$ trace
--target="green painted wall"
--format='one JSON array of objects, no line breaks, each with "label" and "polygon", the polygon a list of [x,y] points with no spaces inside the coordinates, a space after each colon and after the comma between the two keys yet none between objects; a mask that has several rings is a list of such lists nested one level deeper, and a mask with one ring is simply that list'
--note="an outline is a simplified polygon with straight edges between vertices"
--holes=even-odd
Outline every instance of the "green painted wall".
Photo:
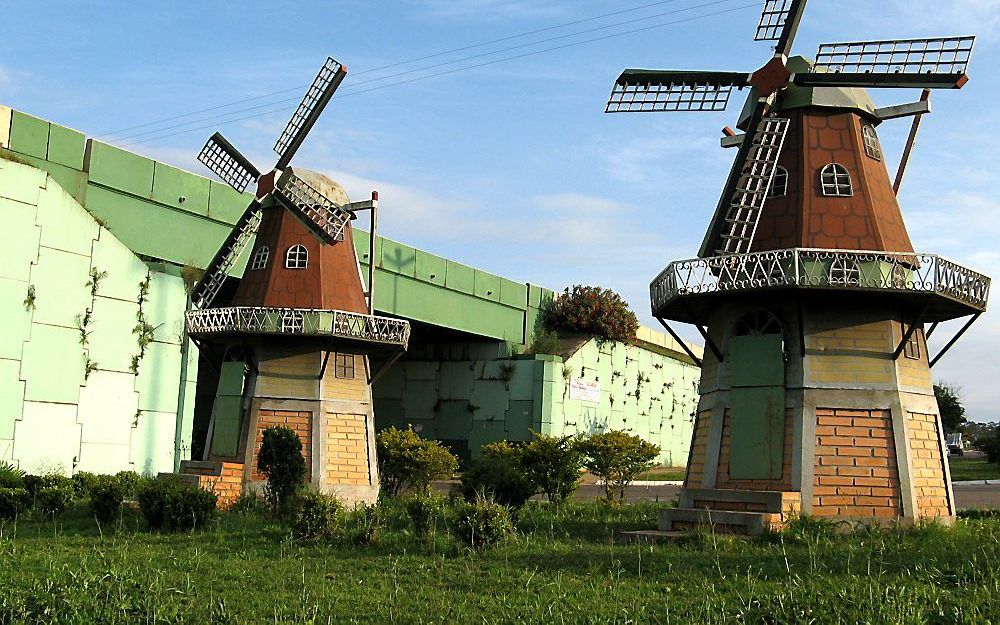
[{"label": "green painted wall", "polygon": [[[6,323],[0,342],[0,460],[11,461],[30,471],[46,470],[111,472],[132,469],[142,472],[172,471],[176,460],[188,452],[194,397],[179,406],[180,385],[190,386],[197,372],[197,360],[188,360],[188,381],[180,377],[183,352],[183,315],[187,299],[179,272],[153,271],[107,229],[101,226],[51,174],[26,164],[0,159],[0,219],[6,224],[0,246],[0,312]],[[82,137],[33,120],[27,120],[10,139],[39,142],[35,152],[79,167],[83,158]],[[142,350],[134,332],[140,313],[153,330],[153,341]],[[140,301],[140,283],[148,282],[148,294]],[[45,152],[39,138],[48,136]]]}]

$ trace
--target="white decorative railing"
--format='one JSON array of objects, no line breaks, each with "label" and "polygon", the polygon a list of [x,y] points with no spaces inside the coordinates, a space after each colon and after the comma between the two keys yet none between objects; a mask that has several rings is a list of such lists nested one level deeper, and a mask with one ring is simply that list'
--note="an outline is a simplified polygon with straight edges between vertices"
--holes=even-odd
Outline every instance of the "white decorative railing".
[{"label": "white decorative railing", "polygon": [[914,292],[939,294],[981,311],[986,309],[991,278],[934,254],[809,249],[790,249],[677,261],[670,264],[650,285],[653,314],[677,298],[692,295],[786,287],[812,287],[830,289],[872,290],[910,293]]},{"label": "white decorative railing", "polygon": [[245,307],[227,307],[188,311],[186,315],[187,333],[194,335],[233,333],[326,336],[397,345],[404,347],[408,345],[410,326],[408,321],[391,318],[342,311],[311,309]]}]

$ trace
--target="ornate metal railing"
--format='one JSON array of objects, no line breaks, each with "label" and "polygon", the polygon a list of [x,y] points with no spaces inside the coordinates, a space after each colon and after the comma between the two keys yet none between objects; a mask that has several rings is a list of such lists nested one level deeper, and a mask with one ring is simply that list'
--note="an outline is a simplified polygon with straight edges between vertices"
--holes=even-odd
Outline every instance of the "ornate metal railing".
[{"label": "ornate metal railing", "polygon": [[790,249],[677,261],[670,264],[650,285],[652,306],[655,313],[677,298],[693,295],[786,287],[806,287],[903,292],[935,293],[965,304],[980,311],[985,310],[989,294],[990,278],[939,256],[931,254],[809,249]]},{"label": "ornate metal railing", "polygon": [[186,318],[187,333],[195,336],[209,334],[236,333],[316,336],[352,339],[407,347],[410,333],[410,323],[404,320],[342,311],[311,309],[245,307],[228,307],[188,311]]}]

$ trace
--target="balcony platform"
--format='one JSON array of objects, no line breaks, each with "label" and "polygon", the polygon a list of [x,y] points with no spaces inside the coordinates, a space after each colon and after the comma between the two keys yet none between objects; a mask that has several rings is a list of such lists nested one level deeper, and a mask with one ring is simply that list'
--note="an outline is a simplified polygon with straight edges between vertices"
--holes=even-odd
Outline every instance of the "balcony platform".
[{"label": "balcony platform", "polygon": [[186,315],[186,326],[188,334],[195,338],[208,339],[244,335],[267,335],[287,337],[309,337],[358,342],[407,349],[410,333],[410,324],[406,320],[334,310],[248,307],[221,307],[188,311]]},{"label": "balcony platform", "polygon": [[984,312],[987,306],[990,284],[989,277],[934,254],[794,248],[790,249],[676,261],[670,264],[650,285],[653,316],[689,323],[703,323],[709,312],[728,296],[739,293],[761,293],[791,289],[816,290],[868,297],[888,297],[897,302],[909,302],[920,310],[926,308],[924,319],[929,322],[939,322]]}]

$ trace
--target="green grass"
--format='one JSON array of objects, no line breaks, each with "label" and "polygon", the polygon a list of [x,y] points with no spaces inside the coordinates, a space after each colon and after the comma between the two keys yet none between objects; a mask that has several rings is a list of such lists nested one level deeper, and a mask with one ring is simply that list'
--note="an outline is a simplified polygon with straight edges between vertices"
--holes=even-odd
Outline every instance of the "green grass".
[{"label": "green grass", "polygon": [[611,540],[616,531],[654,527],[657,507],[648,503],[612,508],[594,502],[570,504],[558,515],[546,504],[529,504],[518,521],[521,533],[491,551],[473,554],[453,541],[442,526],[427,540],[416,539],[399,507],[389,508],[380,540],[367,548],[346,543],[299,543],[277,522],[229,513],[208,529],[190,534],[149,534],[133,516],[103,533],[79,510],[54,523],[28,522],[3,527],[0,545],[0,623],[341,623],[345,622],[554,623],[985,623],[1000,615],[1000,519],[962,520],[953,530],[930,525],[903,532],[869,530],[835,536],[821,523],[803,523],[784,535],[749,541],[702,534],[676,544],[657,546],[614,546]]},{"label": "green grass", "polygon": [[988,463],[985,457],[975,458],[965,456],[963,457],[953,457],[949,458],[952,480],[955,481],[1000,479],[1000,464],[994,464]]},{"label": "green grass", "polygon": [[640,480],[673,481],[683,481],[685,476],[686,469],[683,467],[656,467],[645,472],[635,479]]}]

